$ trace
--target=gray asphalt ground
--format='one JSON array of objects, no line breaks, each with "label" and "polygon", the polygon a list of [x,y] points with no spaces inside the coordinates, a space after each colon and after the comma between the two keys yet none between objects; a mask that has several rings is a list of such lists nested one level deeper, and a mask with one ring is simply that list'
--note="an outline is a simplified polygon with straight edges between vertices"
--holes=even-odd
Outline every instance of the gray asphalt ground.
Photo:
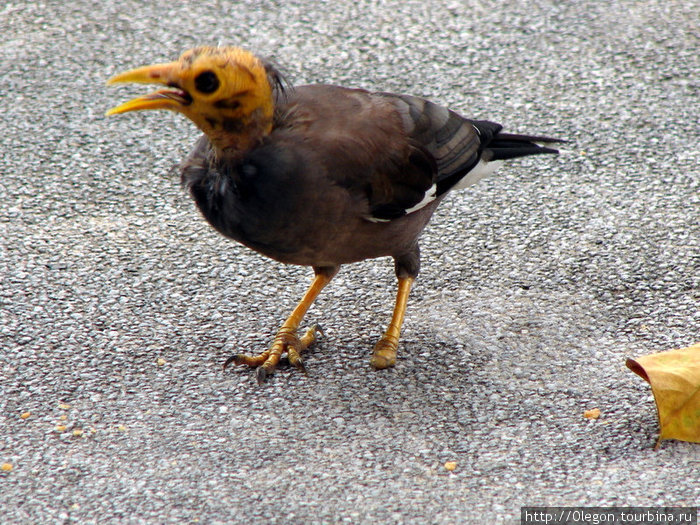
[{"label": "gray asphalt ground", "polygon": [[[653,0],[609,2],[345,1],[329,3],[221,2],[76,2],[7,2],[0,9],[0,233],[0,461],[13,467],[0,473],[0,522],[10,523],[517,523],[523,505],[697,505],[700,500],[700,446],[670,440],[654,451],[658,425],[650,388],[623,366],[626,358],[693,344],[700,340],[699,3]],[[499,174],[446,200],[423,236],[423,270],[411,297],[397,367],[377,373],[368,364],[371,347],[388,322],[396,289],[390,259],[347,265],[309,313],[308,322],[321,322],[326,336],[307,356],[308,377],[286,365],[262,388],[248,368],[220,369],[231,352],[263,350],[310,281],[310,269],[278,265],[218,236],[200,217],[173,170],[200,133],[180,115],[153,112],[105,118],[105,109],[148,90],[147,86],[105,87],[106,78],[128,68],[172,59],[195,44],[240,44],[275,59],[294,83],[326,82],[426,96],[471,117],[499,121],[513,131],[548,134],[570,140],[561,156],[514,161]],[[599,420],[584,419],[584,410],[600,408]]]}]

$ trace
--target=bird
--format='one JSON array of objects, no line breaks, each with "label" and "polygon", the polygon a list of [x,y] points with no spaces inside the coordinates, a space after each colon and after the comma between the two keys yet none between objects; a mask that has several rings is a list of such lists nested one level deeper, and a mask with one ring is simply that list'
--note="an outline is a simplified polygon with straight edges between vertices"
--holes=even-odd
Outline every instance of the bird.
[{"label": "bird", "polygon": [[190,193],[203,217],[221,234],[281,263],[311,267],[315,275],[305,294],[278,330],[269,348],[256,354],[234,353],[223,364],[249,365],[261,384],[273,373],[285,354],[289,363],[306,372],[302,353],[316,340],[321,328],[315,323],[301,334],[300,327],[307,311],[343,265],[381,257],[392,257],[398,285],[393,310],[388,326],[373,348],[370,363],[376,370],[394,367],[409,294],[420,268],[419,237],[447,193],[472,185],[494,171],[503,161],[530,155],[559,153],[551,144],[565,141],[549,137],[506,133],[499,123],[466,118],[447,108],[420,97],[325,84],[291,86],[273,62],[239,46],[198,46],[185,51],[176,61],[139,67],[111,77],[106,83],[151,83],[163,86],[154,92],[132,99],[107,111],[107,116],[140,110],[166,110],[181,113],[204,132],[180,166],[181,184]]}]

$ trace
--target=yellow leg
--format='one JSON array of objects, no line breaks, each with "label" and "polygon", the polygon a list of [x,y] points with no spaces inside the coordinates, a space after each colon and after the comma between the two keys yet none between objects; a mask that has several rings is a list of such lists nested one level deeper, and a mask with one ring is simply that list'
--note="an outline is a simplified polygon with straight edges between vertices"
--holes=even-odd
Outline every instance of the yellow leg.
[{"label": "yellow leg", "polygon": [[398,279],[398,290],[394,309],[391,321],[385,333],[375,346],[370,362],[373,367],[377,369],[383,369],[395,365],[400,333],[404,318],[408,299],[411,287],[414,281],[413,277],[403,277]]},{"label": "yellow leg", "polygon": [[287,352],[290,363],[300,369],[305,371],[302,358],[300,354],[313,343],[320,329],[317,324],[309,328],[300,339],[297,335],[297,331],[304,316],[322,290],[331,280],[336,272],[330,271],[316,270],[316,274],[314,279],[304,296],[287,319],[280,328],[270,348],[258,355],[252,356],[241,354],[236,354],[230,357],[224,364],[225,369],[230,363],[247,365],[253,367],[258,367],[257,374],[258,382],[262,382],[269,375],[274,372],[283,352]]}]

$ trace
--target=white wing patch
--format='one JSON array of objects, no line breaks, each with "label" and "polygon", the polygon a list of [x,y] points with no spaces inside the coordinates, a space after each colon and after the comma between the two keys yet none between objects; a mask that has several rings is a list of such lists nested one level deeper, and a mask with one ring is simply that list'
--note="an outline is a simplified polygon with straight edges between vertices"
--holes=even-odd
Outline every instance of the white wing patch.
[{"label": "white wing patch", "polygon": [[[480,160],[472,170],[471,170],[454,186],[449,190],[456,190],[465,188],[474,184],[496,171],[501,165],[503,161],[493,161],[487,162]],[[437,188],[435,183],[426,191],[422,200],[415,205],[405,210],[405,214],[407,215],[423,208],[435,200]],[[392,219],[379,218],[371,216],[366,218],[366,220],[376,223],[390,222]]]},{"label": "white wing patch", "polygon": [[436,197],[436,193],[437,189],[436,184],[433,184],[426,192],[423,199],[418,203],[410,208],[406,209],[404,213],[409,214],[422,208],[429,204],[430,202],[434,201]]},{"label": "white wing patch", "polygon": [[364,218],[369,222],[378,223],[390,222],[391,219],[386,219],[369,216]]},{"label": "white wing patch", "polygon": [[[420,209],[424,207],[436,199],[436,193],[437,189],[436,184],[433,184],[425,193],[423,198],[420,202],[413,206],[404,210],[405,214],[401,216],[407,215]],[[378,218],[373,216],[369,216],[371,217],[366,217],[366,220],[376,223],[389,222],[393,219]]]},{"label": "white wing patch", "polygon": [[471,170],[451,189],[456,190],[465,188],[474,184],[496,171],[502,164],[501,160],[486,162],[484,160],[480,160],[475,167]]}]

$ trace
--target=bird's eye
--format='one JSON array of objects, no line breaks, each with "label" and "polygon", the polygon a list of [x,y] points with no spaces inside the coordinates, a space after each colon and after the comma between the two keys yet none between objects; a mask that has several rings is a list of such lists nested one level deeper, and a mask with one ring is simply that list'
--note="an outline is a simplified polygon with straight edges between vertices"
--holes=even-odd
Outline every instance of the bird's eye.
[{"label": "bird's eye", "polygon": [[211,71],[204,71],[195,77],[195,88],[200,92],[206,94],[212,93],[217,90],[220,84],[219,80],[215,73]]}]

